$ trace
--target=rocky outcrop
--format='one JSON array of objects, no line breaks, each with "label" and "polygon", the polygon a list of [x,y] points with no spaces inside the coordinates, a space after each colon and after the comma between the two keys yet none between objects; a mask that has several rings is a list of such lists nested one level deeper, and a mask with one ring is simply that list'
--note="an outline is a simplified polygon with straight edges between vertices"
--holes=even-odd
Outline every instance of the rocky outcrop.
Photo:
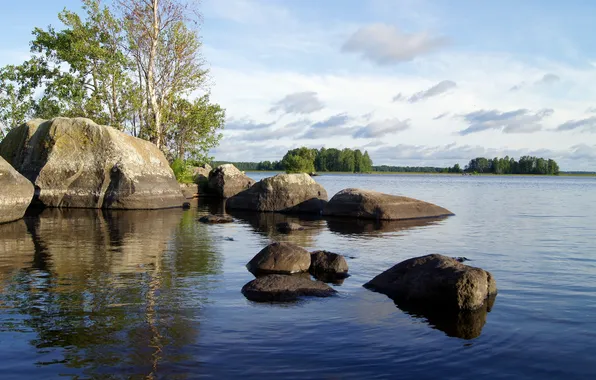
[{"label": "rocky outcrop", "polygon": [[269,274],[288,274],[299,273],[308,271],[311,263],[311,256],[309,252],[302,248],[291,243],[281,242],[275,242],[262,249],[247,265],[249,271],[256,275]]},{"label": "rocky outcrop", "polygon": [[209,196],[209,174],[213,168],[208,164],[204,164],[193,168],[193,182],[197,185],[198,191],[198,196]]},{"label": "rocky outcrop", "polygon": [[20,174],[6,161],[0,156],[0,223],[10,222],[22,218],[33,197],[34,189],[32,183]]},{"label": "rocky outcrop", "polygon": [[256,182],[247,176],[233,165],[231,164],[224,164],[210,171],[208,179],[208,191],[209,195],[216,196],[222,198],[229,198],[251,187]]},{"label": "rocky outcrop", "polygon": [[311,252],[311,265],[308,271],[316,277],[320,276],[329,277],[344,278],[348,276],[348,265],[345,259],[342,255],[322,250]]},{"label": "rocky outcrop", "polygon": [[199,221],[203,223],[210,224],[219,224],[232,223],[234,220],[231,216],[227,215],[222,216],[216,215],[207,215],[199,218]]},{"label": "rocky outcrop", "polygon": [[497,291],[495,280],[490,273],[482,269],[465,265],[453,258],[436,254],[432,254],[407,260],[400,263],[380,274],[364,285],[367,288],[385,294],[397,302],[414,304],[419,303],[432,303],[448,309],[459,310],[475,310],[481,307],[489,296],[496,295]]},{"label": "rocky outcrop", "polygon": [[180,189],[185,199],[190,199],[197,198],[199,195],[199,187],[197,184],[191,183],[180,183]]},{"label": "rocky outcrop", "polygon": [[373,191],[351,188],[342,190],[338,193],[329,201],[324,210],[324,215],[329,216],[347,217],[382,220],[400,220],[424,218],[433,218],[454,215],[451,211],[433,204],[407,197],[391,195]]},{"label": "rocky outcrop", "polygon": [[238,194],[227,200],[225,208],[232,209],[247,210],[265,212],[306,213],[320,214],[327,200],[327,193],[325,189],[308,175],[309,174],[281,174],[261,180],[250,188]]},{"label": "rocky outcrop", "polygon": [[261,277],[251,281],[243,286],[242,292],[245,297],[250,300],[260,302],[285,302],[294,301],[302,297],[310,296],[313,297],[326,297],[331,296],[337,293],[334,289],[322,282],[311,280],[308,276],[298,275],[276,275],[274,274]]},{"label": "rocky outcrop", "polygon": [[150,142],[133,137],[108,126],[101,126],[86,118],[56,118],[48,121],[37,119],[12,129],[0,144],[0,154],[18,171],[35,185],[34,204],[49,207],[99,208],[118,209],[156,209],[182,206],[184,201],[179,186],[169,165],[162,152]]},{"label": "rocky outcrop", "polygon": [[289,233],[293,231],[301,231],[305,229],[305,227],[297,223],[289,222],[283,222],[276,224],[276,229],[278,232],[285,233]]}]

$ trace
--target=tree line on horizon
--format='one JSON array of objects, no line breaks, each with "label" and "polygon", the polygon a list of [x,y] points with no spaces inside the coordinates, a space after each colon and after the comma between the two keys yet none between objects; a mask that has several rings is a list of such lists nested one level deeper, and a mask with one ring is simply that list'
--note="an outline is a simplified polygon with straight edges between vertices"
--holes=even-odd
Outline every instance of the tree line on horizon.
[{"label": "tree line on horizon", "polygon": [[245,162],[213,161],[210,165],[215,166],[228,163],[234,164],[239,170],[248,171],[285,171],[289,173],[303,172],[307,173],[320,172],[343,172],[356,173],[389,172],[444,173],[479,173],[557,175],[561,172],[555,160],[531,156],[523,156],[518,160],[509,157],[488,159],[483,157],[478,157],[470,160],[463,170],[458,163],[451,167],[411,166],[374,165],[367,151],[363,153],[359,150],[327,148],[313,149],[302,147],[288,151],[280,161]]},{"label": "tree line on horizon", "polygon": [[85,117],[152,142],[165,153],[169,161],[190,159],[207,162],[209,149],[218,145],[222,135],[218,132],[225,124],[225,111],[221,106],[210,101],[208,73],[201,55],[201,39],[198,33],[201,17],[195,0],[113,0],[110,7],[104,6],[101,0],[82,0],[83,15],[64,9],[58,16],[65,29],[60,30],[50,26],[45,29],[37,27],[32,31],[33,39],[30,43],[31,57],[20,65],[8,65],[0,68],[0,141],[10,129],[34,118],[49,119],[60,116],[69,117]]}]

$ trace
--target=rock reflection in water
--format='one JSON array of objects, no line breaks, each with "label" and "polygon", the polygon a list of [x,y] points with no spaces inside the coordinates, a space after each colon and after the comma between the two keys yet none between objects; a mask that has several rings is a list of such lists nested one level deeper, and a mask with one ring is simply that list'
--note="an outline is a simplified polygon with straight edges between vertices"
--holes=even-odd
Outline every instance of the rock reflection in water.
[{"label": "rock reflection in water", "polygon": [[409,304],[400,302],[396,302],[397,307],[403,311],[415,317],[425,319],[431,327],[443,331],[447,336],[470,340],[480,336],[487,319],[487,314],[491,311],[497,295],[488,298],[480,309],[472,311],[451,310],[419,304]]},{"label": "rock reflection in water", "polygon": [[395,232],[434,225],[442,222],[445,218],[429,218],[405,220],[388,221],[382,220],[375,220],[348,218],[325,217],[327,225],[330,231],[344,235],[360,235],[364,236],[379,235],[384,233]]},{"label": "rock reflection in water", "polygon": [[[298,216],[278,213],[266,213],[229,210],[229,214],[238,219],[250,225],[255,232],[272,239],[294,243],[303,247],[312,246],[314,242],[314,238],[324,229],[325,223],[319,217],[310,215],[302,215]],[[288,234],[277,231],[276,224],[286,222],[296,223],[305,226],[303,230],[292,231]]]},{"label": "rock reflection in water", "polygon": [[201,307],[215,283],[204,277],[221,274],[222,256],[213,246],[208,230],[195,222],[196,212],[177,209],[145,211],[109,211],[82,209],[47,209],[27,215],[24,221],[0,227],[0,304],[7,311],[0,321],[0,330],[11,329],[11,315],[18,315],[22,325],[13,328],[32,330],[36,336],[31,342],[39,352],[51,352],[55,360],[48,364],[62,363],[72,370],[83,367],[89,374],[97,374],[100,369],[117,376],[119,371],[150,378],[158,375],[160,363],[193,359],[180,352],[180,348],[197,340]]}]

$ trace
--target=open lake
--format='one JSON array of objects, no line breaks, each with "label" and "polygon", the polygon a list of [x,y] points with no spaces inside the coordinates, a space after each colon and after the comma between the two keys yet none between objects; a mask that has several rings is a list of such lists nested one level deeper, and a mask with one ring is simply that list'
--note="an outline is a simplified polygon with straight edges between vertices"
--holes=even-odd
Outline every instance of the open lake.
[{"label": "open lake", "polygon": [[[317,220],[300,220],[313,228],[288,235],[275,233],[275,223],[291,218],[275,214],[235,214],[236,224],[206,225],[196,222],[199,216],[211,212],[222,212],[222,202],[195,202],[190,210],[177,209],[154,211],[47,210],[28,213],[23,220],[0,226],[0,379],[45,378],[149,378],[153,379],[232,378],[286,378],[357,379],[392,378],[489,378],[592,379],[596,377],[596,179],[592,177],[454,176],[430,175],[325,175],[315,178],[332,195],[343,188],[356,187],[417,198],[443,206],[457,215],[438,221],[375,224]],[[470,317],[422,314],[400,309],[388,297],[362,288],[363,283],[402,260],[430,253],[468,257],[468,264],[488,270],[495,276],[499,292],[490,312]],[[340,293],[332,298],[313,298],[290,304],[260,304],[247,301],[239,289],[253,278],[244,265],[271,240],[292,241],[310,250],[325,249],[346,255],[352,276],[334,288]],[[247,173],[257,181],[267,174]]]}]

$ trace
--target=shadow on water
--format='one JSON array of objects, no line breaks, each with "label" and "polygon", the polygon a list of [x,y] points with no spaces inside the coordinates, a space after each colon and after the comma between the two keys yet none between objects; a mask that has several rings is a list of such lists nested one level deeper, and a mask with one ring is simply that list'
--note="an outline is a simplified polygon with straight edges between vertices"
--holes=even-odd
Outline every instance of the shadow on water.
[{"label": "shadow on water", "polygon": [[433,328],[444,332],[447,336],[470,340],[480,336],[487,319],[487,314],[491,311],[497,295],[488,298],[480,309],[472,311],[451,310],[434,306],[419,304],[412,304],[394,300],[397,307],[406,313],[414,317],[423,319]]},{"label": "shadow on water", "polygon": [[447,217],[389,221],[332,217],[325,217],[326,222],[329,230],[335,233],[343,235],[356,235],[369,236],[382,235],[383,233],[398,232],[410,229],[430,226],[442,223]]},{"label": "shadow on water", "polygon": [[[116,374],[120,372],[151,378],[158,373],[161,362],[197,361],[184,353],[183,347],[197,341],[202,305],[208,302],[208,294],[216,286],[212,278],[222,273],[222,257],[215,247],[207,229],[195,222],[196,212],[177,209],[146,211],[112,211],[84,209],[46,209],[30,211],[24,220],[0,226],[0,307],[5,310],[0,316],[0,331],[30,330],[36,335],[30,342],[37,350],[40,360],[37,365],[61,366],[60,373]],[[19,326],[14,326],[14,320],[21,321]]]}]

